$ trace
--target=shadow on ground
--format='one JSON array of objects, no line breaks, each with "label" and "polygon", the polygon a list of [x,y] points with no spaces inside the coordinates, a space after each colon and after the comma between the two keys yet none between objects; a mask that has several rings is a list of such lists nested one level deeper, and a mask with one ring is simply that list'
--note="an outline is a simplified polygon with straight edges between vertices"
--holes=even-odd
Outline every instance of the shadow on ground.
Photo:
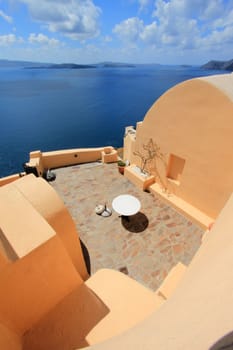
[{"label": "shadow on ground", "polygon": [[230,332],[221,338],[213,345],[208,349],[210,350],[232,350],[233,348],[233,332]]},{"label": "shadow on ground", "polygon": [[144,214],[140,212],[130,217],[126,217],[122,216],[121,219],[123,227],[127,230],[131,232],[138,233],[142,232],[148,227],[149,221],[145,214]]},{"label": "shadow on ground", "polygon": [[91,275],[91,265],[90,256],[87,248],[84,243],[83,243],[81,239],[80,238],[80,243],[83,255],[87,270],[88,274]]}]

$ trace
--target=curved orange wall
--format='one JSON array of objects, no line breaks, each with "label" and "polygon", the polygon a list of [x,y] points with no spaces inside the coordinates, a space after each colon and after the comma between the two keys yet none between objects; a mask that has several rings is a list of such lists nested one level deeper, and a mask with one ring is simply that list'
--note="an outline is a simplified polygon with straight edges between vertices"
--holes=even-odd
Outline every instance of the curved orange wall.
[{"label": "curved orange wall", "polygon": [[[185,160],[185,165],[181,176],[179,185],[170,182],[166,180],[167,171],[161,163],[157,162],[159,171],[168,187],[169,191],[175,194],[202,211],[212,217],[216,217],[219,212],[224,205],[233,190],[233,181],[232,177],[233,171],[233,103],[225,94],[211,84],[199,79],[193,79],[180,84],[169,90],[153,105],[146,115],[144,121],[137,130],[135,146],[135,150],[141,150],[142,144],[147,142],[151,137],[160,147],[165,156],[168,164],[171,153]],[[131,154],[130,160],[138,165],[140,164],[139,159]]]}]

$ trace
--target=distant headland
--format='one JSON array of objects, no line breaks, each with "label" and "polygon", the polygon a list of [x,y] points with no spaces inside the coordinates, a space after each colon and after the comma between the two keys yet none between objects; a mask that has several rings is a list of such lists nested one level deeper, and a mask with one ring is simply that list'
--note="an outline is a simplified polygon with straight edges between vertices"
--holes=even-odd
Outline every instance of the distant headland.
[{"label": "distant headland", "polygon": [[209,70],[222,70],[233,71],[233,59],[226,61],[222,61],[212,60],[205,64],[201,66],[201,68]]}]

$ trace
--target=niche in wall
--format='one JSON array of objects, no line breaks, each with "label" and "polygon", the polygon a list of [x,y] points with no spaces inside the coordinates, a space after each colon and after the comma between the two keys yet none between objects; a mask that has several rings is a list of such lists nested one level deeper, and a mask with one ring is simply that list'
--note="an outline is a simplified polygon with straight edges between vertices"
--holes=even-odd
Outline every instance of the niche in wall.
[{"label": "niche in wall", "polygon": [[180,184],[181,175],[182,175],[185,164],[185,159],[173,154],[171,154],[169,160],[168,165],[167,178],[178,185]]}]

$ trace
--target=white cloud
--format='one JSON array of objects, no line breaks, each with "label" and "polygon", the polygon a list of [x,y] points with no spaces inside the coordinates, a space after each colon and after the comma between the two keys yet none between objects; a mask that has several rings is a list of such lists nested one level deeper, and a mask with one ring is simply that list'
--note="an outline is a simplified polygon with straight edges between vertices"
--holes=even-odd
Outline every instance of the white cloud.
[{"label": "white cloud", "polygon": [[228,43],[232,48],[233,42],[233,25],[232,25],[220,31],[214,30],[211,34],[206,37],[202,39],[202,44],[208,47],[210,47],[217,46],[218,48],[222,46],[226,46]]},{"label": "white cloud", "polygon": [[37,34],[33,33],[31,33],[28,38],[29,43],[45,45],[57,46],[60,43],[59,40],[53,38],[49,38],[45,35],[41,33]]},{"label": "white cloud", "polygon": [[232,26],[233,24],[233,6],[232,4],[232,9],[228,11],[227,12],[225,15],[218,18],[214,21],[213,26],[216,28],[220,27],[224,28],[222,27]]},{"label": "white cloud", "polygon": [[144,27],[144,25],[143,21],[136,17],[132,17],[134,18],[129,18],[118,24],[114,27],[113,31],[121,40],[129,42],[134,43],[140,39],[140,36],[143,31]]},{"label": "white cloud", "polygon": [[155,21],[150,24],[145,26],[144,26],[143,30],[140,35],[141,40],[149,44],[156,44],[160,40],[159,33],[159,29],[157,24]]},{"label": "white cloud", "polygon": [[[129,0],[138,6],[135,17],[126,18],[114,26],[112,33],[106,32],[95,41],[91,41],[91,45],[86,45],[86,40],[95,37],[99,34],[98,21],[102,11],[94,4],[98,2],[94,0],[10,0],[14,2],[23,2],[27,6],[31,19],[37,22],[41,25],[39,30],[29,35],[22,46],[23,39],[13,34],[4,35],[0,36],[0,45],[4,45],[3,55],[13,57],[9,52],[20,52],[21,58],[26,58],[30,60],[37,60],[39,56],[42,61],[82,62],[83,63],[107,60],[115,60],[131,62],[189,63],[203,63],[210,59],[227,59],[232,57],[233,37],[233,0]],[[56,39],[61,37],[54,34],[50,34],[44,29],[61,34],[80,41],[78,44],[73,43],[69,47],[69,41],[66,41],[66,50],[61,50],[63,42]],[[115,43],[116,36],[124,43],[119,46],[119,41]],[[16,32],[12,28],[12,33],[18,34],[19,27]],[[0,18],[6,15],[0,11]],[[3,20],[11,20],[9,16]]]},{"label": "white cloud", "polygon": [[[144,23],[139,17],[129,18],[115,26],[113,31],[120,39],[129,44],[133,42],[140,47],[140,43],[144,45],[143,47],[152,45],[158,49],[163,48],[175,48],[178,50],[186,50],[201,49],[205,50],[205,46],[211,47],[216,44],[220,45],[225,43],[229,45],[232,44],[233,9],[230,5],[233,5],[232,0],[204,0],[157,0],[155,3],[155,8],[152,14],[153,21],[150,23]],[[141,4],[148,2],[142,0]]]},{"label": "white cloud", "polygon": [[20,37],[18,37],[14,34],[7,34],[5,35],[0,35],[0,46],[7,46],[17,43],[22,43],[23,41],[24,40]]},{"label": "white cloud", "polygon": [[[188,41],[192,42],[195,41],[199,34],[199,30],[197,21],[194,17],[195,12],[200,11],[198,6],[199,0],[192,1],[182,0],[173,0],[166,2],[162,0],[158,0],[156,4],[156,9],[153,15],[156,19],[158,21],[158,25],[161,37],[161,44],[176,45],[182,47],[187,47]],[[192,16],[188,15],[192,12]]]},{"label": "white cloud", "polygon": [[13,21],[12,17],[8,16],[4,11],[0,10],[0,17],[1,17],[6,21],[9,23],[12,23]]},{"label": "white cloud", "polygon": [[128,43],[133,43],[135,44],[141,42],[148,45],[154,45],[158,47],[169,45],[172,46],[176,45],[180,47],[187,48],[193,46],[196,41],[196,37],[198,36],[198,31],[196,21],[191,19],[188,21],[186,21],[182,18],[178,18],[175,23],[171,24],[171,19],[168,18],[161,23],[154,21],[151,24],[145,25],[143,21],[136,17],[130,18],[116,25],[113,31],[120,39]]},{"label": "white cloud", "polygon": [[112,37],[108,35],[106,35],[103,39],[103,40],[105,43],[112,42]]},{"label": "white cloud", "polygon": [[150,1],[151,0],[138,0],[139,6],[139,11],[142,11],[143,10],[149,5]]},{"label": "white cloud", "polygon": [[180,17],[188,19],[194,18],[207,19],[212,20],[220,15],[224,11],[225,5],[223,0],[174,0],[164,1],[166,0],[157,0],[155,3],[155,11],[153,12],[153,16],[158,18],[161,22],[167,16],[175,18]]},{"label": "white cloud", "polygon": [[42,0],[38,1],[32,0],[19,0],[23,2],[28,5],[28,6],[32,19],[45,25],[50,32],[59,32],[75,40],[83,40],[97,36],[99,34],[98,21],[101,11],[99,7],[95,6],[92,0]]}]

